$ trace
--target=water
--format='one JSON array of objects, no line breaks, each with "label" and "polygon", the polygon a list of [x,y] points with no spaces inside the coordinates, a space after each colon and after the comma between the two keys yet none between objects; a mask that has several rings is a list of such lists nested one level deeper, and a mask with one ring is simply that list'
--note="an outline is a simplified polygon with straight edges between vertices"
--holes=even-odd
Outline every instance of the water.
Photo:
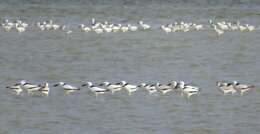
[{"label": "water", "polygon": [[[259,114],[260,110],[259,88],[242,97],[236,96],[223,96],[215,87],[215,81],[220,80],[238,80],[254,84],[259,87],[260,76],[258,75],[260,63],[259,31],[245,33],[235,32],[229,32],[218,38],[215,33],[211,31],[166,34],[159,30],[143,32],[106,34],[99,35],[92,33],[85,33],[75,32],[69,35],[61,32],[46,32],[32,31],[19,34],[15,32],[6,33],[0,30],[0,80],[1,84],[0,105],[0,134],[45,134],[62,133],[66,134],[81,133],[102,134],[100,133],[129,134],[151,133],[158,134],[178,133],[207,134],[235,134],[242,133],[258,134],[260,130]],[[196,3],[185,1],[179,3],[171,2],[148,2],[147,6],[144,1],[114,1],[110,2],[104,1],[92,2],[76,1],[75,3],[64,1],[53,3],[49,1],[42,2],[9,1],[0,5],[0,15],[2,19],[11,17],[15,19],[17,17],[29,22],[51,18],[60,23],[71,25],[89,22],[91,17],[116,22],[129,22],[133,23],[140,19],[142,19],[156,27],[163,23],[168,23],[174,20],[180,20],[191,21],[205,24],[211,18],[219,20],[240,20],[245,23],[260,25],[258,2],[238,2],[226,1],[214,3],[200,1]],[[202,88],[202,92],[198,97],[194,96],[190,101],[176,94],[149,96],[145,91],[139,91],[130,96],[123,92],[118,92],[114,96],[107,94],[98,98],[84,90],[72,95],[64,95],[61,89],[52,88],[50,97],[22,96],[15,96],[9,93],[4,87],[9,84],[20,79],[24,79],[39,83],[47,81],[52,84],[59,81],[64,81],[78,86],[84,81],[92,81],[98,83],[106,80],[113,82],[125,80],[131,83],[150,82],[167,82],[171,80],[183,80],[194,83]],[[232,5],[231,9],[226,5]]]}]

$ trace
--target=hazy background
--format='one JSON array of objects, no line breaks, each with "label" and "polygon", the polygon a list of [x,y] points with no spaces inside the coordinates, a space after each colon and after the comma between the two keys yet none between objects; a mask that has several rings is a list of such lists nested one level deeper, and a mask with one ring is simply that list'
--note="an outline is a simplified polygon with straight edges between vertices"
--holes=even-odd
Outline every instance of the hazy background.
[{"label": "hazy background", "polygon": [[[260,22],[260,0],[246,0],[242,1],[228,0],[208,1],[204,0],[162,1],[140,0],[130,1],[109,0],[77,1],[29,0],[11,0],[0,2],[0,14],[1,20],[8,19],[21,19],[34,26],[35,22],[51,19],[60,24],[64,24],[76,28],[79,23],[89,23],[92,16],[100,21],[111,21],[115,23],[135,23],[140,20],[152,25],[155,30],[124,33],[115,33],[98,35],[94,33],[83,33],[76,31],[69,35],[59,31],[54,32],[30,30],[20,34],[13,32],[4,32],[0,29],[0,80],[1,84],[0,105],[0,134],[52,134],[56,133],[69,134],[80,133],[101,134],[105,133],[122,134],[167,134],[171,133],[214,134],[258,134],[260,130],[259,125],[260,100],[258,88],[245,96],[225,96],[216,89],[215,84],[216,80],[237,80],[259,86],[260,77],[259,72],[260,62],[259,31],[247,32],[228,32],[218,38],[215,32],[208,30],[196,32],[166,34],[157,28],[162,24],[169,23],[175,21],[183,21],[207,24],[209,19],[218,21],[225,20],[235,22],[239,20],[243,23],[247,23],[259,26]],[[70,95],[64,95],[62,89],[51,87],[50,97],[27,96],[25,92],[20,96],[12,95],[5,87],[10,84],[21,79],[25,79],[34,83],[50,82],[50,86],[59,81],[64,81],[78,86],[84,81],[91,81],[98,83],[105,81],[117,82],[123,80],[136,84],[143,82],[160,82],[164,83],[174,80],[182,80],[193,83],[202,89],[201,94],[188,100],[175,93],[163,96],[159,94],[151,97],[144,91],[139,91],[130,96],[124,91],[112,95],[108,94],[96,98],[84,88],[78,93]]]}]

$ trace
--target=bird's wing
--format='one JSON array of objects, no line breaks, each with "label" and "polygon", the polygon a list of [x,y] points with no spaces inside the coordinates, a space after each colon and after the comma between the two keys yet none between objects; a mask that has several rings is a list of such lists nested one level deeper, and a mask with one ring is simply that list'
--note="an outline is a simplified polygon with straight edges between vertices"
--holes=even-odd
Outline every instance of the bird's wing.
[{"label": "bird's wing", "polygon": [[97,87],[93,87],[91,90],[95,92],[103,92],[108,90],[106,89],[105,89]]},{"label": "bird's wing", "polygon": [[128,88],[134,89],[138,87],[135,85],[127,85],[127,89]]},{"label": "bird's wing", "polygon": [[79,88],[69,85],[64,85],[63,88],[68,89],[74,89],[72,90],[76,89],[75,90]]}]

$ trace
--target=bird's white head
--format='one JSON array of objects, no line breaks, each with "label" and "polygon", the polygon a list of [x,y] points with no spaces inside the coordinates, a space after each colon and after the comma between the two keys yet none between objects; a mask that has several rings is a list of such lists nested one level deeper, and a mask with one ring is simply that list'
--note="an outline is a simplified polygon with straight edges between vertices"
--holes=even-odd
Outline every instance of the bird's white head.
[{"label": "bird's white head", "polygon": [[126,81],[122,81],[120,82],[122,86],[126,85],[127,84]]},{"label": "bird's white head", "polygon": [[237,85],[238,83],[235,79],[233,82],[234,85]]},{"label": "bird's white head", "polygon": [[25,80],[21,80],[20,83],[22,85],[24,85],[28,82]]},{"label": "bird's white head", "polygon": [[140,86],[143,87],[147,86],[147,83],[141,83]]},{"label": "bird's white head", "polygon": [[104,85],[106,86],[110,84],[108,81],[103,82]]},{"label": "bird's white head", "polygon": [[93,84],[92,82],[91,82],[87,82],[87,84],[89,87],[94,85]]},{"label": "bird's white head", "polygon": [[172,81],[171,84],[172,86],[176,87],[178,83],[176,81]]},{"label": "bird's white head", "polygon": [[179,86],[182,90],[184,88],[185,84],[185,82],[184,81],[180,81],[179,84]]},{"label": "bird's white head", "polygon": [[43,85],[46,87],[49,87],[49,84],[47,82]]}]

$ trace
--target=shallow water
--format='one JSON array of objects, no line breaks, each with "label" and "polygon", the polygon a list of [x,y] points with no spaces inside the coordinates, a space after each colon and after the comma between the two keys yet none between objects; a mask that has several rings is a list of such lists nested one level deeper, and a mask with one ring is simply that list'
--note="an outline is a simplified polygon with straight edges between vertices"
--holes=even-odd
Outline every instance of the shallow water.
[{"label": "shallow water", "polygon": [[[86,133],[96,134],[103,133],[126,134],[149,133],[164,134],[173,133],[212,134],[242,134],[246,133],[258,134],[260,130],[259,126],[260,98],[259,89],[255,90],[244,96],[223,96],[215,87],[215,81],[220,80],[237,80],[254,84],[259,86],[260,76],[258,75],[260,64],[259,30],[247,33],[229,32],[218,38],[215,33],[211,31],[166,34],[159,30],[129,33],[101,34],[75,32],[69,35],[61,32],[47,32],[31,31],[20,34],[13,32],[6,33],[0,30],[0,80],[1,84],[0,105],[0,134],[10,134],[17,133],[21,134]],[[100,21],[105,20],[124,23],[129,22],[133,23],[141,19],[155,26],[175,20],[184,20],[205,23],[211,18],[219,20],[234,20],[238,19],[245,23],[256,24],[260,25],[259,15],[260,11],[257,5],[241,5],[228,8],[221,4],[216,7],[209,6],[206,8],[186,6],[176,7],[174,3],[168,4],[155,2],[149,5],[136,2],[126,4],[122,3],[120,7],[113,4],[87,4],[85,9],[83,3],[78,4],[58,4],[34,3],[14,5],[4,3],[0,8],[0,14],[1,18],[19,17],[28,22],[52,18],[58,22],[73,25],[89,21],[91,17],[97,17]],[[87,80],[97,83],[107,80],[113,82],[125,80],[131,83],[150,82],[167,82],[173,80],[182,80],[193,83],[202,88],[201,94],[188,100],[177,94],[172,93],[164,96],[159,95],[149,96],[145,91],[139,91],[130,96],[123,92],[119,92],[114,95],[106,94],[97,98],[85,90],[72,95],[64,95],[61,89],[52,87],[50,97],[23,96],[15,96],[9,93],[4,87],[9,84],[20,79],[24,79],[39,83],[46,81],[52,83],[62,81],[78,85]],[[17,7],[12,9],[8,7]]]}]

